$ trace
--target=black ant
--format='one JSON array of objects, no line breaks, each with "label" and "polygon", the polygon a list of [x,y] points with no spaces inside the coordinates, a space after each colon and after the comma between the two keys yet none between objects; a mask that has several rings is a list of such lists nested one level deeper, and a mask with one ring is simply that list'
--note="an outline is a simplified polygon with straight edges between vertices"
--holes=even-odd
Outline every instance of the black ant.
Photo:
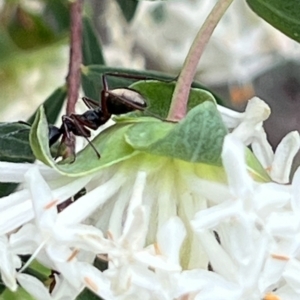
[{"label": "black ant", "polygon": [[62,124],[60,128],[53,125],[49,125],[49,145],[50,147],[59,140],[62,135],[61,145],[64,142],[66,145],[71,144],[72,135],[84,137],[94,150],[98,158],[100,158],[100,154],[95,147],[90,141],[89,139],[91,135],[90,129],[95,130],[106,123],[110,119],[112,115],[120,115],[137,110],[142,111],[146,110],[147,105],[146,101],[141,94],[134,90],[129,88],[120,88],[109,90],[106,77],[109,76],[137,79],[141,79],[145,80],[150,78],[127,74],[113,73],[107,73],[102,75],[103,90],[101,92],[100,106],[96,100],[85,97],[82,98],[85,104],[90,109],[82,114],[78,114],[64,115],[62,118]]}]

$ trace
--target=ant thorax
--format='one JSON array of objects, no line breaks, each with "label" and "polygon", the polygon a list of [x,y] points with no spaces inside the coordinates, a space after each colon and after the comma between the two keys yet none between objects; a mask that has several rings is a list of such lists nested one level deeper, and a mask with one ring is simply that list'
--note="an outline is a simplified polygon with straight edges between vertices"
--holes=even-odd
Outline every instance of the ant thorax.
[{"label": "ant thorax", "polygon": [[117,88],[119,89],[115,89],[108,92],[107,101],[107,105],[108,111],[112,114],[117,114],[115,115],[123,114],[134,111],[135,110],[144,110],[147,106],[146,100],[144,99],[142,95],[137,92],[137,91],[126,88]]}]

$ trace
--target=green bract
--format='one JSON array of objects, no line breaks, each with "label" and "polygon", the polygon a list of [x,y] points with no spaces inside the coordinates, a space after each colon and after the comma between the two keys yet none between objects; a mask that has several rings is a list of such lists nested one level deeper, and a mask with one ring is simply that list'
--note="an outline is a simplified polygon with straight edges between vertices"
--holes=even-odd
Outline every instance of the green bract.
[{"label": "green bract", "polygon": [[[51,156],[48,143],[48,129],[45,115],[42,106],[31,129],[30,141],[33,151],[37,158],[46,164],[56,169],[61,173],[70,176],[79,176],[86,175],[130,158],[139,154],[145,153],[145,159],[149,159],[149,155],[164,157],[195,163],[202,165],[205,172],[209,172],[209,167],[215,170],[216,166],[223,173],[221,158],[223,139],[228,132],[222,121],[213,97],[209,92],[199,89],[192,89],[189,101],[189,112],[183,120],[177,123],[163,121],[153,117],[149,117],[150,113],[163,117],[169,104],[174,87],[174,83],[152,81],[135,83],[131,88],[138,90],[147,100],[149,111],[145,110],[145,116],[131,114],[116,118],[116,124],[103,131],[93,140],[93,144],[102,156],[98,159],[93,149],[89,146],[77,153],[75,163],[56,163]],[[252,173],[261,180],[267,180],[267,177],[253,156],[251,165],[255,166]]]},{"label": "green bract", "polygon": [[186,118],[177,124],[165,123],[160,124],[156,122],[146,124],[147,129],[143,123],[139,123],[129,129],[127,133],[127,141],[133,148],[153,154],[164,156],[168,156],[190,162],[199,163],[203,163],[221,166],[221,155],[223,140],[228,131],[224,125],[214,103],[207,101],[192,109],[187,115]]}]

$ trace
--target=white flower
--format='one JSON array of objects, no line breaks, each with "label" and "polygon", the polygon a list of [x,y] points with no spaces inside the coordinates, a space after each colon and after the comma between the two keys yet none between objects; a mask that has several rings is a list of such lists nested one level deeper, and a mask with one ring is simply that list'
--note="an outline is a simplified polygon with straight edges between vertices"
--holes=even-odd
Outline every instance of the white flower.
[{"label": "white flower", "polygon": [[247,146],[251,145],[253,152],[262,165],[268,172],[271,178],[278,183],[287,183],[291,180],[289,179],[293,159],[297,153],[300,147],[300,142],[299,133],[295,131],[288,134],[284,137],[274,153],[271,146],[268,141],[263,126],[263,122],[270,116],[270,109],[266,103],[257,97],[255,97],[249,100],[245,113],[239,113],[221,106],[217,106],[220,112],[223,120],[229,129],[233,129],[231,133],[240,140]]},{"label": "white flower", "polygon": [[8,244],[8,240],[7,236],[3,235],[5,236],[0,236],[0,264],[1,278],[3,282],[10,290],[15,291],[16,291],[17,287],[16,278],[15,280],[16,274],[16,268],[20,268],[21,266],[21,260],[18,256],[13,254],[10,249]]},{"label": "white flower", "polygon": [[[222,157],[225,169],[228,177],[230,196],[226,193],[221,203],[212,207],[197,213],[194,219],[191,223],[206,251],[214,271],[233,283],[238,285],[238,292],[237,297],[227,299],[260,299],[271,293],[276,294],[273,289],[281,288],[286,284],[291,284],[298,277],[290,271],[291,280],[287,281],[289,277],[285,275],[288,269],[290,259],[296,255],[300,245],[300,241],[298,232],[300,228],[300,219],[299,210],[291,210],[292,191],[290,187],[273,183],[255,183],[249,175],[245,162],[243,144],[232,133],[225,138]],[[217,232],[220,243],[215,237],[213,231]],[[212,191],[210,198],[214,204],[214,195]],[[298,182],[293,182],[293,185],[298,186]],[[294,292],[299,293],[294,287]]]},{"label": "white flower", "polygon": [[[75,179],[60,175],[49,167],[24,164],[0,163],[0,180],[7,182],[22,182],[21,190],[0,199],[0,232],[3,236],[0,252],[6,261],[0,267],[4,283],[12,290],[16,290],[16,280],[30,293],[38,299],[65,299],[69,289],[72,300],[86,287],[104,299],[138,299],[161,300],[194,298],[199,299],[269,299],[273,295],[287,299],[288,295],[298,295],[297,283],[300,242],[300,191],[299,187],[300,171],[296,172],[292,184],[279,184],[288,180],[292,158],[299,144],[299,137],[294,132],[288,135],[274,154],[267,141],[262,124],[269,114],[269,107],[257,98],[250,100],[245,113],[234,113],[226,109],[218,108],[230,132],[225,138],[222,155],[225,176],[222,168],[209,168],[201,164],[193,164],[175,159],[143,153],[88,176]],[[36,278],[22,273],[23,269],[35,258],[43,265],[60,273],[55,288],[51,294]],[[246,165],[245,150],[250,145],[275,182],[256,182],[253,178],[252,169]],[[84,188],[86,193],[59,213],[56,206],[68,199]],[[93,266],[94,257],[107,261],[109,267],[102,272]],[[32,255],[29,261],[20,271],[16,271],[20,266],[18,255]]]}]

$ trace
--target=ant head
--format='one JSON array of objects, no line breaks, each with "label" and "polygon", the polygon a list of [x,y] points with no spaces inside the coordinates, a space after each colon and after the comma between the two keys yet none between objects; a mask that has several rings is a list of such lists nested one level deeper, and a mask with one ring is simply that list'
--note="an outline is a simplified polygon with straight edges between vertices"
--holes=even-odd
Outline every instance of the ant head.
[{"label": "ant head", "polygon": [[62,134],[62,132],[61,128],[59,128],[53,125],[49,124],[48,127],[49,131],[48,135],[49,141],[49,146],[51,146],[55,144],[58,140]]}]

